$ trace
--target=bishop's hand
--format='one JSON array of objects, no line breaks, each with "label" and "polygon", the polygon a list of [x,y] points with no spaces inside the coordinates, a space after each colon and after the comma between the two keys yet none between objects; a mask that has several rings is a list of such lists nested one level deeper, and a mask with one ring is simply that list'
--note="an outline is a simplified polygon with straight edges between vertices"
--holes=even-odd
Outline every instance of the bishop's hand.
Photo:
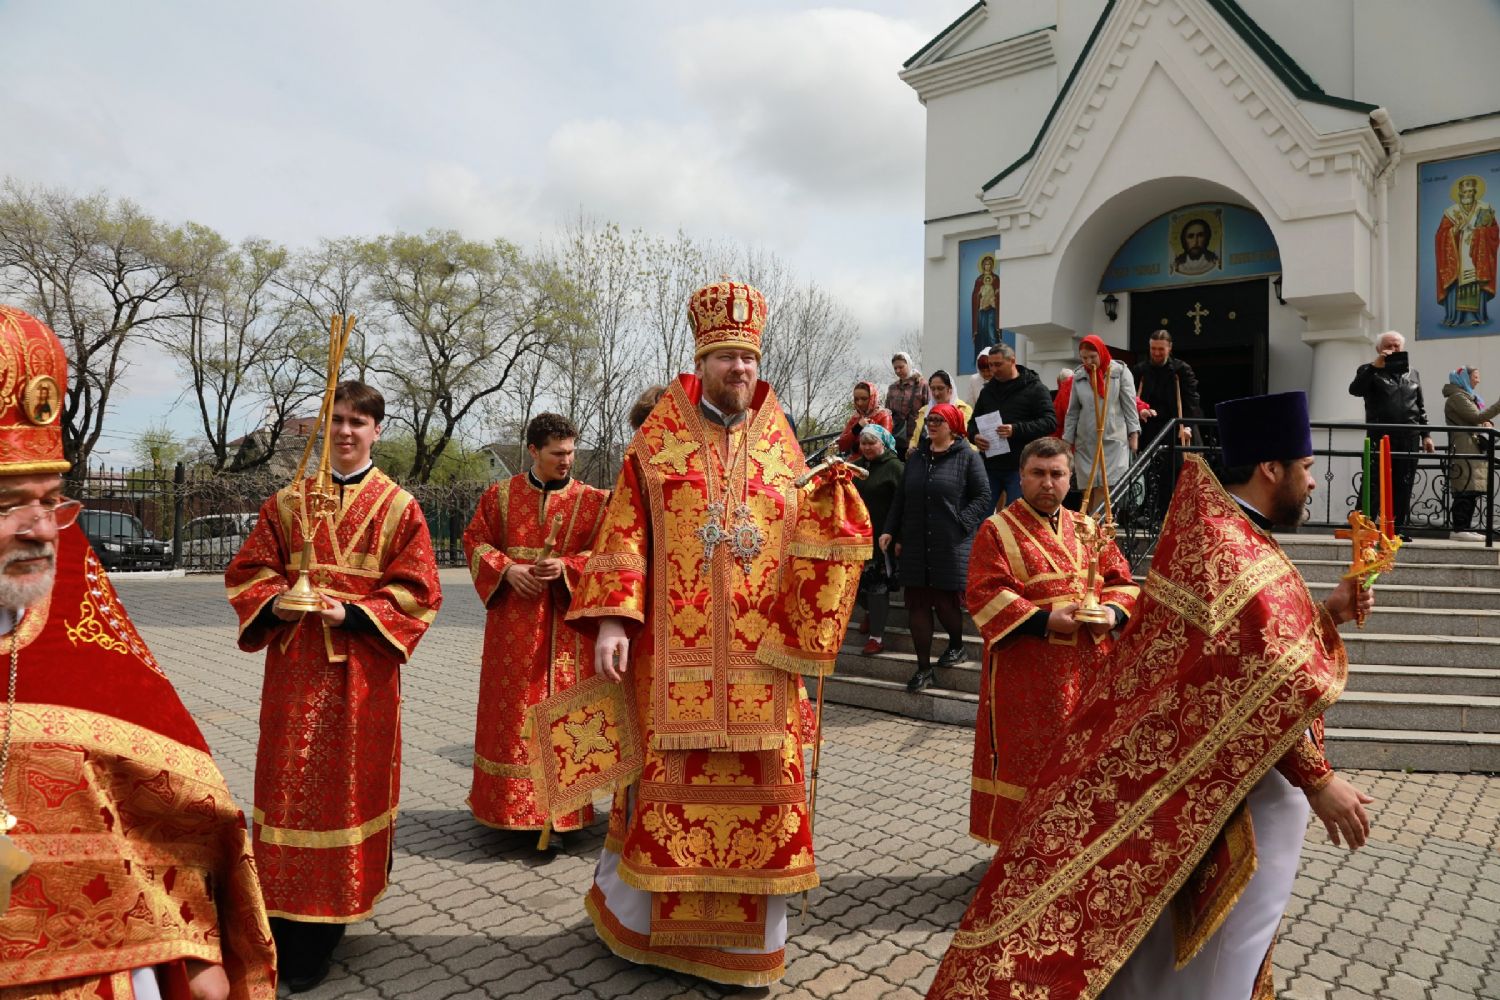
[{"label": "bishop's hand", "polygon": [[617,617],[605,617],[600,620],[595,643],[595,672],[614,682],[621,682],[627,673],[629,648],[630,641],[626,632],[624,621]]}]

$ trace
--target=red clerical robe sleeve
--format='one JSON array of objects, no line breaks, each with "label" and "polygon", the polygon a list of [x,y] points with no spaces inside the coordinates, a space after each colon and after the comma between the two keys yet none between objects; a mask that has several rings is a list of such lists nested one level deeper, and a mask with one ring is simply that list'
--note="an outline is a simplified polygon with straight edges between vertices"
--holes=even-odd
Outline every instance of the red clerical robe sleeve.
[{"label": "red clerical robe sleeve", "polygon": [[276,619],[274,626],[258,620],[270,601],[290,587],[285,571],[290,561],[282,533],[276,530],[278,515],[278,498],[274,495],[263,503],[252,532],[226,571],[228,598],[239,620],[238,645],[242,651],[255,652],[268,646],[273,638],[293,624]]},{"label": "red clerical robe sleeve", "polygon": [[1295,787],[1307,793],[1318,791],[1328,784],[1334,776],[1334,771],[1326,758],[1324,750],[1324,721],[1321,716],[1313,721],[1308,731],[1275,765],[1276,769]]},{"label": "red clerical robe sleeve", "polygon": [[1101,553],[1100,564],[1102,583],[1099,601],[1105,606],[1116,608],[1127,618],[1134,615],[1140,591],[1132,575],[1129,564],[1116,544],[1112,540]]},{"label": "red clerical robe sleeve", "polygon": [[647,603],[646,572],[650,521],[636,464],[637,453],[632,449],[626,456],[616,487],[612,494],[592,553],[585,562],[576,584],[571,580],[573,596],[567,620],[577,628],[592,633],[598,625],[589,619],[614,616],[640,624],[645,621]]},{"label": "red clerical robe sleeve", "polygon": [[494,483],[484,492],[475,513],[463,535],[463,544],[474,585],[485,607],[490,607],[500,592],[506,571],[515,561],[505,553],[506,541],[505,507],[501,493],[501,483]]},{"label": "red clerical robe sleeve", "polygon": [[972,547],[966,597],[971,616],[980,630],[987,650],[1006,637],[1041,608],[1022,596],[1023,584],[1014,576],[1001,539],[998,517],[990,517],[981,524]]},{"label": "red clerical robe sleeve", "polygon": [[[413,654],[419,641],[435,618],[441,602],[440,585],[435,571],[436,563],[428,527],[419,505],[409,494],[403,493],[387,513],[383,534],[392,541],[385,549],[391,556],[373,590],[351,602],[359,607],[368,615],[391,652],[403,663]],[[368,643],[377,641],[372,634],[357,634],[353,641]]]}]

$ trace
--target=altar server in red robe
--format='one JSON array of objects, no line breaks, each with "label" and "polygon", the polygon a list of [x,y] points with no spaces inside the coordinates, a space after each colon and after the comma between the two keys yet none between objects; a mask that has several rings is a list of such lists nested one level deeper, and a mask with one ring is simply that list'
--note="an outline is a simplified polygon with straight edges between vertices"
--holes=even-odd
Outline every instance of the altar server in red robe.
[{"label": "altar server in red robe", "polygon": [[[415,499],[372,464],[371,448],[379,436],[385,403],[377,390],[348,380],[338,385],[332,410],[331,470],[338,495],[337,512],[319,517],[308,510],[309,481],[286,487],[264,502],[254,531],[226,570],[227,595],[240,620],[239,647],[247,651],[267,650],[255,784],[254,845],[263,890],[281,958],[281,974],[295,992],[312,988],[326,976],[331,953],[347,924],[369,916],[388,883],[400,778],[400,666],[410,658],[442,602],[429,528]],[[304,570],[323,597],[323,610],[301,615],[276,607],[275,600]],[[310,568],[302,566],[304,539],[310,535],[315,546]]]},{"label": "altar server in red robe", "polygon": [[984,640],[985,652],[973,762],[970,833],[978,839],[997,844],[1011,828],[1024,798],[1080,697],[1081,690],[1106,662],[1115,630],[1123,627],[1134,609],[1139,592],[1126,561],[1113,540],[1103,540],[1094,597],[1111,614],[1112,621],[1085,625],[1072,617],[1085,593],[1092,554],[1087,542],[1098,529],[1090,516],[1061,507],[1069,487],[1071,452],[1058,438],[1042,437],[1027,444],[1020,459],[1021,497],[980,525],[969,564],[967,604]]},{"label": "altar server in red robe", "polygon": [[62,345],[47,326],[19,310],[0,305],[0,700],[0,870],[0,1000],[49,997],[271,1000],[275,994],[274,955],[245,825],[201,734],[136,630],[82,531],[74,525],[81,505],[63,496],[61,474],[71,466],[63,456],[60,401],[66,393],[67,367]]},{"label": "altar server in red robe", "polygon": [[[593,640],[564,622],[571,592],[579,582],[610,494],[570,478],[578,430],[569,419],[550,412],[533,417],[525,430],[531,470],[488,487],[464,536],[464,546],[476,589],[487,609],[470,807],[479,822],[502,829],[541,830],[548,822],[537,802],[523,730],[527,708],[593,674]],[[577,830],[593,821],[591,806],[557,819],[556,830]]]}]

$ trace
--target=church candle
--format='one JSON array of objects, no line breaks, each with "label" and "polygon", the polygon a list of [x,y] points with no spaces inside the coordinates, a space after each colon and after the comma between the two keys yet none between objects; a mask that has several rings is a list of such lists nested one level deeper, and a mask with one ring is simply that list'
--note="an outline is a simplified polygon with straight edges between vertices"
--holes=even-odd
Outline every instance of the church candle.
[{"label": "church candle", "polygon": [[1360,512],[1364,517],[1369,518],[1371,513],[1371,451],[1369,438],[1365,437],[1363,445],[1362,476],[1360,502]]},{"label": "church candle", "polygon": [[1392,478],[1390,440],[1389,435],[1382,437],[1380,448],[1381,506],[1381,533],[1388,538],[1395,534],[1391,503],[1392,489]]}]

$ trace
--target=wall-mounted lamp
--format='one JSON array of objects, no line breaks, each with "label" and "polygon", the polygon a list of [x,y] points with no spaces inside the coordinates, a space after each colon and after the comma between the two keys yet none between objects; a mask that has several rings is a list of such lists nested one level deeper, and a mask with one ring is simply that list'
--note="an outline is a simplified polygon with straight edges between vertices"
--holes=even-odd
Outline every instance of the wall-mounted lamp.
[{"label": "wall-mounted lamp", "polygon": [[1273,290],[1277,299],[1279,304],[1286,305],[1286,300],[1282,297],[1283,280],[1283,276],[1279,273],[1273,280]]},{"label": "wall-mounted lamp", "polygon": [[1107,318],[1112,322],[1117,320],[1119,299],[1112,293],[1106,295],[1103,300],[1103,304]]}]

